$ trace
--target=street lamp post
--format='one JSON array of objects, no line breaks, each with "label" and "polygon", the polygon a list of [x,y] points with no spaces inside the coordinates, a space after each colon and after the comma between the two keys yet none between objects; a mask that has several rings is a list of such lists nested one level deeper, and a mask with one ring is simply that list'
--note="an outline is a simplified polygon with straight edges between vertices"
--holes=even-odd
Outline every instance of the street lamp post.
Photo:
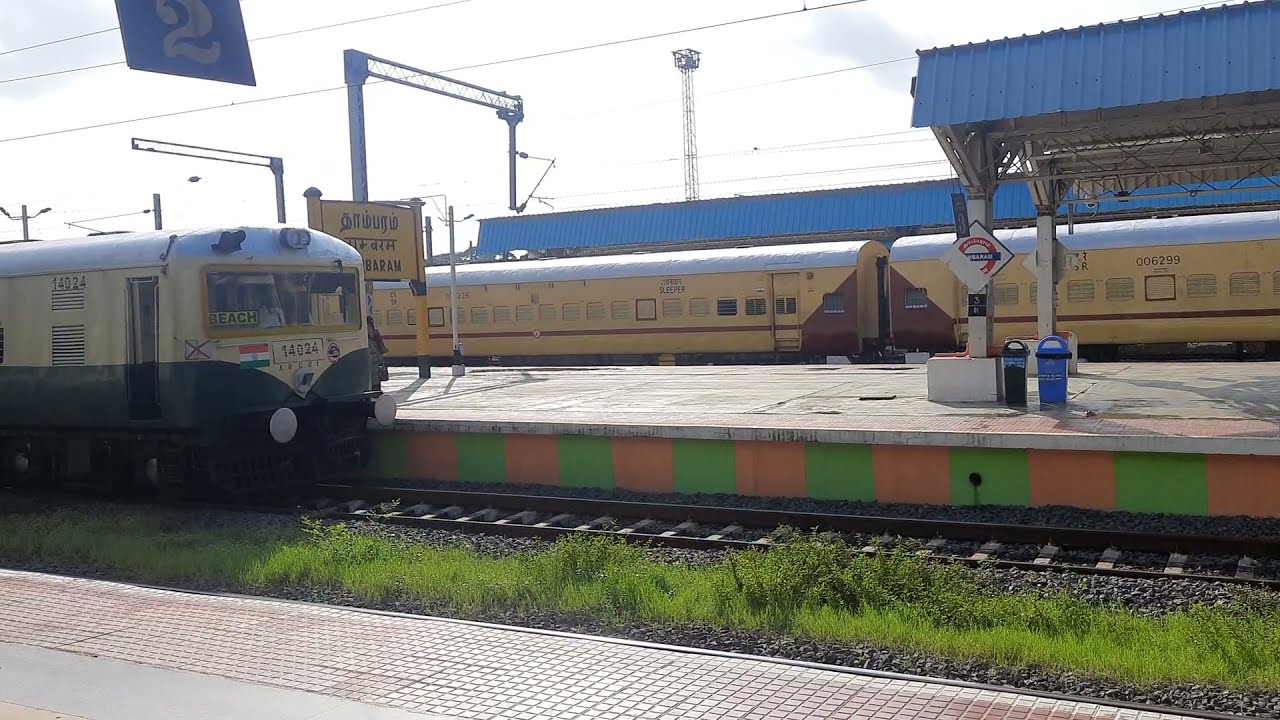
[{"label": "street lamp post", "polygon": [[[459,377],[464,376],[466,372],[462,347],[459,341],[458,328],[458,317],[455,230],[454,207],[450,204],[447,208],[447,220],[449,244],[450,268],[450,295],[452,338],[452,377]],[[475,214],[468,214],[462,221],[472,218]]]},{"label": "street lamp post", "polygon": [[29,220],[49,212],[53,209],[48,207],[42,209],[34,215],[28,215],[28,205],[24,204],[21,207],[21,212],[20,217],[13,217],[2,207],[0,207],[0,214],[2,214],[7,218],[17,221],[21,221],[22,225],[23,242],[30,242],[29,225]]},{"label": "street lamp post", "polygon": [[[261,155],[137,138],[132,138],[132,149],[136,150],[203,159],[213,160],[267,168],[272,172],[275,182],[275,196],[277,212],[277,221],[283,225],[286,221],[283,161],[280,157]],[[189,181],[198,182],[200,178],[194,175]]]}]

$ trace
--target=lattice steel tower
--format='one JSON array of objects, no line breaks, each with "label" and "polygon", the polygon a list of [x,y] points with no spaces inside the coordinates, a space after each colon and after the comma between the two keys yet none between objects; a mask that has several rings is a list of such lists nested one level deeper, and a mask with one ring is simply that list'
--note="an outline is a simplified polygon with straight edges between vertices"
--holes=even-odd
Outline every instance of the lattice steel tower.
[{"label": "lattice steel tower", "polygon": [[700,66],[700,52],[690,49],[673,51],[675,66],[682,72],[683,90],[684,141],[684,159],[686,200],[697,200],[699,196],[698,163],[696,137],[696,122],[694,102],[693,73]]}]

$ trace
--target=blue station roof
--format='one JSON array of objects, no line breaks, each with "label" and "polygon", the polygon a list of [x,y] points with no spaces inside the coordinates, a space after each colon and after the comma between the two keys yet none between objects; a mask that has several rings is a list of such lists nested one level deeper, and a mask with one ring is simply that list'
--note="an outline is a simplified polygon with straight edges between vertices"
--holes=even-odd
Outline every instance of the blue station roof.
[{"label": "blue station roof", "polygon": [[1280,53],[1274,52],[1280,34],[1280,2],[1266,0],[1186,12],[960,46],[920,51],[912,123],[915,127],[946,126],[1065,112],[1095,110],[1280,89]]},{"label": "blue station roof", "polygon": [[[957,180],[860,187],[812,192],[742,197],[485,219],[480,221],[477,255],[494,255],[517,250],[536,250],[685,242],[862,231],[883,231],[892,236],[919,234],[920,229],[952,224],[951,193],[962,191]],[[1241,204],[1280,201],[1280,179],[1256,178],[1234,184],[1247,190],[1230,193],[1202,192],[1194,196],[1142,198],[1143,194],[1164,194],[1180,188],[1141,189],[1125,201],[1101,201],[1096,209],[1098,215],[1137,208],[1212,207],[1226,203]],[[1027,187],[1023,182],[999,186],[994,201],[994,215],[998,221],[1032,221],[1036,213]],[[1077,216],[1083,218],[1096,210],[1076,207]]]}]

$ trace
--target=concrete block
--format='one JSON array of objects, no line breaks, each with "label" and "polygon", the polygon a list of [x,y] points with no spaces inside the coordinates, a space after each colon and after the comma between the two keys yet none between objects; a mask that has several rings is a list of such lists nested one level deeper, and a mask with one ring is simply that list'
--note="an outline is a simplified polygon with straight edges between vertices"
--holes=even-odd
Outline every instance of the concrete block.
[{"label": "concrete block", "polygon": [[999,359],[993,358],[935,357],[926,363],[928,401],[947,403],[999,403],[1002,392]]},{"label": "concrete block", "polygon": [[847,356],[826,356],[825,363],[829,365],[850,365],[851,363]]},{"label": "concrete block", "polygon": [[926,352],[909,352],[905,354],[905,364],[916,365],[923,365],[927,363],[930,357],[930,354]]}]

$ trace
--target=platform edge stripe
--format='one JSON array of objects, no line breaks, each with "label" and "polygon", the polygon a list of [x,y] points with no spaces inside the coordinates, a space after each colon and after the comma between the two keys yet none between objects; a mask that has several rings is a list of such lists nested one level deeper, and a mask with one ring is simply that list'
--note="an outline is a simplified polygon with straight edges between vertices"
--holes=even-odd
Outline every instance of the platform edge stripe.
[{"label": "platform edge stripe", "polygon": [[561,435],[556,438],[556,447],[559,478],[559,484],[563,487],[592,488],[611,490],[615,488],[612,438],[575,435]]},{"label": "platform edge stripe", "polygon": [[877,499],[872,445],[842,445],[826,443],[806,443],[805,448],[805,495],[813,499],[873,502]]},{"label": "platform edge stripe", "polygon": [[1247,515],[1280,518],[1280,459],[1261,456],[1210,455],[1205,457],[1209,515],[1219,516]]},{"label": "platform edge stripe", "polygon": [[873,445],[871,449],[875,486],[875,498],[877,502],[950,505],[950,448],[942,446]]},{"label": "platform edge stripe", "polygon": [[431,479],[443,481],[457,481],[457,447],[456,443],[457,433],[415,433],[410,436],[408,446],[408,475],[416,479]]},{"label": "platform edge stripe", "polygon": [[805,484],[806,460],[804,443],[790,442],[734,441],[734,462],[736,491],[739,495],[773,497],[805,497]]},{"label": "platform edge stripe", "polygon": [[504,435],[491,432],[487,433],[463,433],[456,436],[458,479],[463,482],[480,483],[506,483],[506,457]]},{"label": "platform edge stripe", "polygon": [[[951,502],[955,505],[990,505],[1029,506],[1031,496],[1026,449],[971,447],[951,447],[950,455]],[[973,472],[981,475],[981,484],[975,487],[968,479]]]},{"label": "platform edge stripe", "polygon": [[402,478],[407,476],[409,469],[409,434],[398,432],[386,432],[372,434],[370,447],[372,455],[371,461],[367,469],[367,474],[376,478]]},{"label": "platform edge stripe", "polygon": [[672,446],[673,456],[673,482],[675,491],[679,493],[703,493],[736,494],[735,444],[727,439],[707,440],[675,439]]},{"label": "platform edge stripe", "polygon": [[610,438],[615,488],[639,492],[658,493],[675,493],[673,470],[673,441],[667,438],[645,437],[615,437]]},{"label": "platform edge stripe", "polygon": [[663,424],[625,425],[594,423],[422,419],[397,422],[398,431],[429,431],[433,432],[586,435],[606,437],[653,437],[698,440],[751,440],[831,443],[836,444],[977,447],[1000,449],[1085,450],[1184,454],[1189,452],[1203,454],[1280,456],[1280,437],[1222,437],[1159,435],[1095,435],[1068,432],[1058,433],[937,431],[807,429],[748,426],[736,427],[724,426]]},{"label": "platform edge stripe", "polygon": [[1109,451],[1028,449],[1027,460],[1030,494],[1030,504],[1034,506],[1063,505],[1102,510],[1116,510],[1115,453]]},{"label": "platform edge stripe", "polygon": [[502,434],[504,458],[504,481],[508,483],[558,486],[560,479],[558,436],[548,435]]},{"label": "platform edge stripe", "polygon": [[1117,495],[1117,509],[1122,511],[1195,515],[1207,515],[1209,507],[1205,456],[1200,454],[1163,455],[1121,452],[1115,455]]}]

